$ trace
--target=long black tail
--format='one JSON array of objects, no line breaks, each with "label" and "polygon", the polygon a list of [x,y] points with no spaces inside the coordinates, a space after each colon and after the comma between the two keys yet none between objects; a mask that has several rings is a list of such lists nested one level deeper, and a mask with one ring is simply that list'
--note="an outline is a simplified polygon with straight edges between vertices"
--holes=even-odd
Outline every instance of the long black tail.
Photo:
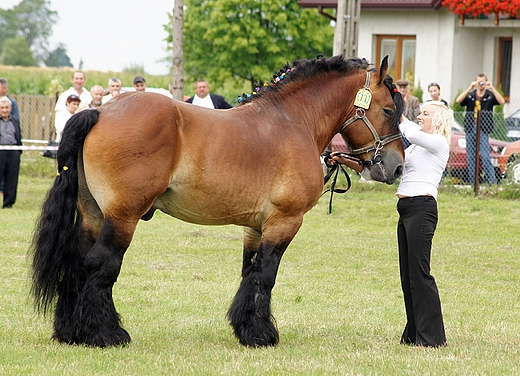
[{"label": "long black tail", "polygon": [[58,168],[58,174],[44,201],[40,216],[37,222],[31,247],[32,257],[32,287],[31,292],[34,298],[36,307],[39,312],[47,313],[57,295],[60,284],[66,284],[71,283],[70,278],[74,278],[74,270],[78,254],[79,232],[76,225],[77,215],[78,175],[78,152],[91,128],[97,123],[99,114],[98,110],[87,110],[74,115],[66,124],[57,154]]}]

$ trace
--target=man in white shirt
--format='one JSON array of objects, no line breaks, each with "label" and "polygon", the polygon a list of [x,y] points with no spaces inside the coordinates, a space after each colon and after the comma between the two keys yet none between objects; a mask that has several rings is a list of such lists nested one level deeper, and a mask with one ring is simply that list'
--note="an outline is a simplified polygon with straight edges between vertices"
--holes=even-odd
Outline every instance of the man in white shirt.
[{"label": "man in white shirt", "polygon": [[91,103],[92,99],[91,94],[88,90],[84,88],[85,80],[85,74],[81,71],[75,71],[72,75],[72,79],[71,81],[73,85],[72,87],[60,94],[55,106],[55,111],[64,111],[67,109],[66,102],[67,98],[71,95],[77,95],[81,99],[81,103],[87,106]]},{"label": "man in white shirt", "polygon": [[109,94],[104,96],[102,102],[103,104],[107,102],[111,99],[119,95],[121,91],[122,85],[121,81],[118,77],[114,77],[108,80],[108,88]]},{"label": "man in white shirt", "polygon": [[194,86],[195,95],[187,100],[186,101],[187,103],[191,103],[199,106],[214,109],[228,109],[233,107],[221,96],[216,94],[210,94],[208,82],[205,80],[198,80]]},{"label": "man in white shirt", "polygon": [[76,111],[76,113],[81,111],[85,109],[98,109],[101,107],[104,95],[104,88],[100,85],[96,85],[92,86],[90,91],[92,99],[92,101],[88,104],[83,103],[85,102],[81,102]]}]

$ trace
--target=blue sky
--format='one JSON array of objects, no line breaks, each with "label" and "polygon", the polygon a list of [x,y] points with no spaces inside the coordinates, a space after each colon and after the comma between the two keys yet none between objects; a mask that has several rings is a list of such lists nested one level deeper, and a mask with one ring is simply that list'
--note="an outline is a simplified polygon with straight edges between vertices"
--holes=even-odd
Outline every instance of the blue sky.
[{"label": "blue sky", "polygon": [[[49,42],[51,50],[61,43],[65,45],[72,63],[76,68],[82,58],[84,70],[120,71],[125,67],[137,64],[144,67],[147,74],[168,74],[168,66],[164,63],[157,61],[167,56],[166,44],[163,40],[167,35],[162,26],[168,22],[167,14],[172,12],[175,0],[91,0],[87,1],[61,0],[50,0],[50,8],[58,12],[59,20],[53,29],[53,34]],[[20,3],[21,0],[1,0],[0,5],[3,9],[8,9]]]}]

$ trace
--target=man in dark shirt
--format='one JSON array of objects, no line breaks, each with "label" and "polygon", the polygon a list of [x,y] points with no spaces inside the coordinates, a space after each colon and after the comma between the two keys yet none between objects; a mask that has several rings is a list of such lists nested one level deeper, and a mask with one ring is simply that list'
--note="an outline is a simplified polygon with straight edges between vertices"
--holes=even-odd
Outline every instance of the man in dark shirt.
[{"label": "man in dark shirt", "polygon": [[497,182],[494,168],[491,162],[489,139],[489,134],[494,130],[493,111],[494,105],[501,105],[505,103],[505,99],[503,97],[487,79],[486,75],[482,73],[476,76],[476,80],[471,83],[469,87],[456,98],[456,102],[466,107],[466,113],[464,123],[466,134],[466,139],[467,151],[466,155],[470,182],[474,182],[475,168],[476,126],[477,111],[481,109],[480,155],[485,176],[485,181],[489,184],[496,184]]},{"label": "man in dark shirt", "polygon": [[[11,208],[16,200],[21,150],[4,150],[0,149],[0,180],[3,180],[4,185],[3,190],[3,208]],[[11,115],[11,100],[4,96],[0,98],[0,146],[4,146],[21,145],[21,131],[18,118]]]}]

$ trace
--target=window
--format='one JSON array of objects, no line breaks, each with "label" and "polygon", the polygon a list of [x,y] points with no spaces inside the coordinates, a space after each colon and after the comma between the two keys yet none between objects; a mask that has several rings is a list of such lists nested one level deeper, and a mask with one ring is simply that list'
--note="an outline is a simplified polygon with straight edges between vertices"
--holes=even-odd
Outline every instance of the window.
[{"label": "window", "polygon": [[389,55],[389,70],[388,74],[394,78],[394,81],[398,79],[405,79],[409,81],[412,86],[414,81],[415,61],[416,40],[415,36],[405,36],[383,35],[377,36],[376,61],[381,61],[382,57]]},{"label": "window", "polygon": [[498,78],[497,87],[502,89],[502,91],[506,100],[509,101],[510,92],[511,76],[512,50],[512,38],[508,37],[509,38],[499,38],[498,65],[497,63],[498,69],[497,76]]}]

